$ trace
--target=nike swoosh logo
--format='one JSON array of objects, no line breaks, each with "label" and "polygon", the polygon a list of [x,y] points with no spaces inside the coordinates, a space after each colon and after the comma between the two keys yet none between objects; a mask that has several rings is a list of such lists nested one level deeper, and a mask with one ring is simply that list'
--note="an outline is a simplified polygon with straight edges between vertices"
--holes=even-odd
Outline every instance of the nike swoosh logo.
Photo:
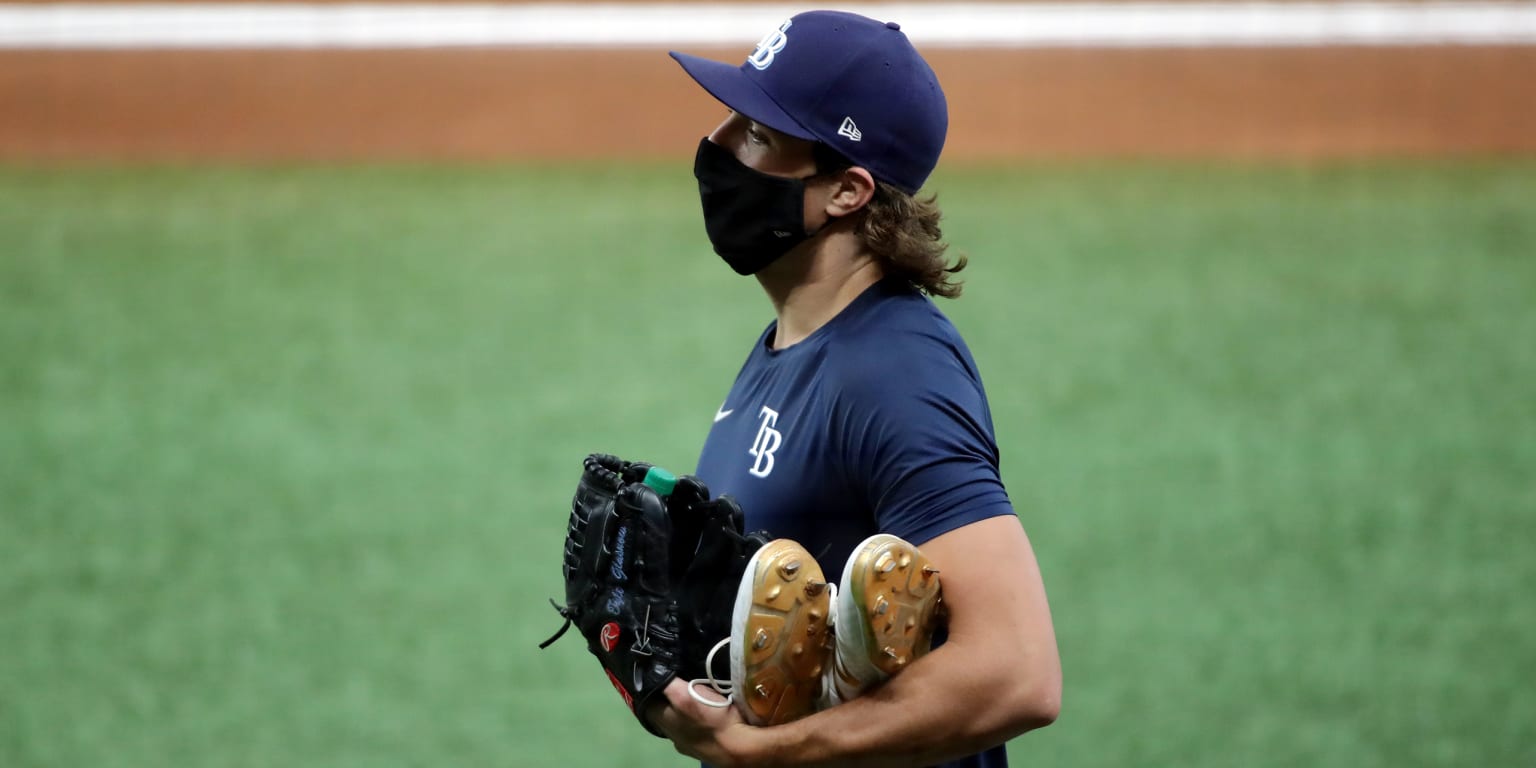
[{"label": "nike swoosh logo", "polygon": [[725,410],[718,410],[714,417],[714,422],[717,423],[730,415],[735,409],[727,409]]}]

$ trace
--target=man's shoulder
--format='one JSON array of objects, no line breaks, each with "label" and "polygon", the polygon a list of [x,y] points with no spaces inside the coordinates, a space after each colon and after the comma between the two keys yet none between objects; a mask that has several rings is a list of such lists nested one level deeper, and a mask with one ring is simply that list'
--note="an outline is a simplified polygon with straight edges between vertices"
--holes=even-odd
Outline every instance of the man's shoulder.
[{"label": "man's shoulder", "polygon": [[963,341],[956,327],[932,299],[904,281],[887,278],[869,288],[867,300],[858,301],[837,336],[844,345],[865,343],[886,344],[907,341],[921,346],[922,340],[937,341],[946,344],[963,346]]},{"label": "man's shoulder", "polygon": [[859,390],[874,388],[884,391],[913,387],[924,388],[948,380],[975,380],[977,376],[974,363],[967,345],[954,325],[927,297],[915,291],[892,293],[875,302],[828,340],[823,372],[841,386]]}]

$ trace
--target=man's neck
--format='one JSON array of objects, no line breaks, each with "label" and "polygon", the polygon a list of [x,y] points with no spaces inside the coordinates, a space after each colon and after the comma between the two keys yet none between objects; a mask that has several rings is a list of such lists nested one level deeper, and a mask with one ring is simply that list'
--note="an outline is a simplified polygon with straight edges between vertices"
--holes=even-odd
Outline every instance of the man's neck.
[{"label": "man's neck", "polygon": [[884,274],[879,262],[863,248],[860,240],[850,233],[843,233],[814,244],[814,248],[802,253],[793,253],[758,274],[758,279],[774,306],[777,316],[777,325],[772,347],[778,351],[802,341],[831,320],[868,288],[883,278]]}]

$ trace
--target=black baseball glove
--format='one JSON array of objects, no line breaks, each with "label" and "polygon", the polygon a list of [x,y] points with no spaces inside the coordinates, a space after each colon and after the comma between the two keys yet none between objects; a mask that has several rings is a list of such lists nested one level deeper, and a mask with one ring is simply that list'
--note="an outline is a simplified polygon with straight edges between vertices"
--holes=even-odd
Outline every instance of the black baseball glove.
[{"label": "black baseball glove", "polygon": [[[646,707],[674,677],[705,678],[705,662],[711,648],[729,634],[736,592],[747,561],[769,538],[766,533],[743,534],[743,511],[729,496],[710,500],[707,486],[695,476],[678,477],[643,462],[627,462],[605,453],[588,456],[573,500],[563,559],[567,603],[555,606],[567,623],[540,648],[549,646],[574,623],[626,703],[650,732],[658,733],[645,717]],[[723,656],[714,671],[717,679],[730,679]]]},{"label": "black baseball glove", "polygon": [[588,457],[572,503],[563,560],[567,603],[556,607],[567,622],[541,648],[557,640],[573,623],[604,669],[610,682],[649,732],[661,736],[645,717],[646,709],[678,671],[679,633],[676,604],[672,596],[669,553],[672,543],[672,525],[662,493],[670,493],[675,480],[662,471],[652,472],[648,465],[628,463],[610,455],[595,454]]},{"label": "black baseball glove", "polygon": [[[679,478],[674,491],[666,500],[673,523],[671,555],[673,595],[678,605],[680,636],[679,674],[689,680],[705,678],[707,656],[715,644],[729,636],[737,591],[747,563],[757,550],[772,538],[765,532],[743,533],[744,515],[736,501],[727,495],[710,500],[708,487],[697,477],[686,475]],[[721,656],[714,671],[716,679],[730,679],[726,657]]]}]

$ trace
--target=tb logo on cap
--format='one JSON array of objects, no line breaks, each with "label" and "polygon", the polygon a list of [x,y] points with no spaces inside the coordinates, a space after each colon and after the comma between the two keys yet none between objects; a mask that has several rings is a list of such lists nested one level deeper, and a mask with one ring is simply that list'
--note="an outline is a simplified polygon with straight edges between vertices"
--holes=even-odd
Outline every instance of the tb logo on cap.
[{"label": "tb logo on cap", "polygon": [[772,64],[776,54],[784,49],[787,43],[787,31],[792,24],[792,19],[784,21],[782,25],[762,38],[753,52],[747,59],[747,63],[759,70],[765,70]]}]

